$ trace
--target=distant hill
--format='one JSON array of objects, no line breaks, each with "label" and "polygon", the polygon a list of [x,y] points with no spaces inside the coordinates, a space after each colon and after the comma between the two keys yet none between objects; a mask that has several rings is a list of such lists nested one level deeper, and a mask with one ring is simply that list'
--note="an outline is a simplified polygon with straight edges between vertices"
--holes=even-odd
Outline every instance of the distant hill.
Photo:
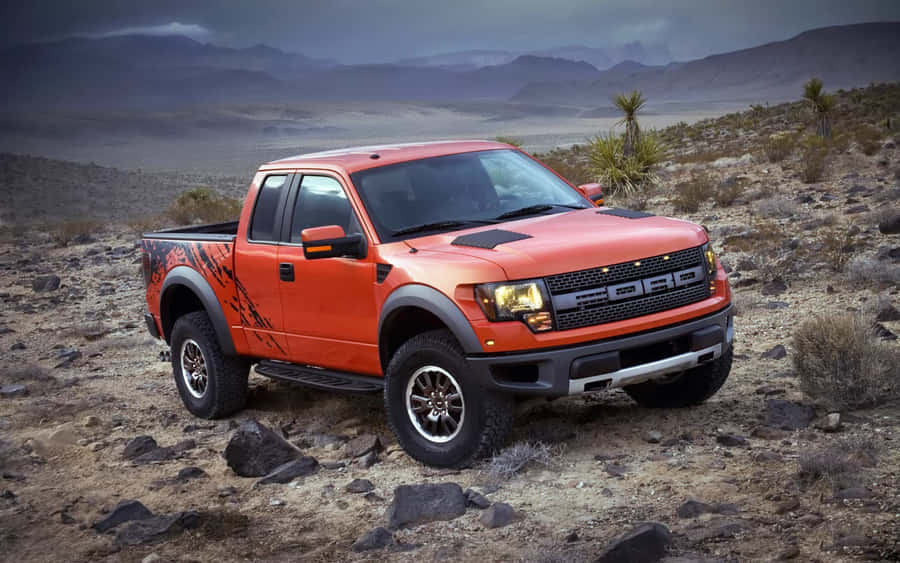
[{"label": "distant hill", "polygon": [[390,63],[397,66],[430,67],[436,67],[448,70],[467,71],[487,66],[504,64],[513,61],[517,56],[515,52],[500,50],[469,50],[402,59]]},{"label": "distant hill", "polygon": [[523,88],[511,99],[521,102],[595,107],[609,104],[608,100],[616,93],[638,89],[656,102],[677,101],[742,100],[777,100],[797,96],[802,84],[812,76],[821,77],[829,90],[863,85],[873,82],[900,81],[900,22],[883,22],[830,27],[808,31],[787,40],[683,63],[672,63],[662,67],[648,67],[631,63],[614,67],[589,80],[563,82],[549,81],[530,83]]}]

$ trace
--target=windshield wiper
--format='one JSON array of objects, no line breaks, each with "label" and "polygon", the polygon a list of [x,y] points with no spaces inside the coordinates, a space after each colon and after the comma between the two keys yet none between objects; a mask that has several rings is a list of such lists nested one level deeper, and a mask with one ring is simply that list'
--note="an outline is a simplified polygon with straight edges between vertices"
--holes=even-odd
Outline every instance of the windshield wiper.
[{"label": "windshield wiper", "polygon": [[564,204],[537,204],[524,207],[514,210],[506,212],[496,217],[495,219],[499,220],[535,214],[553,209],[555,207],[564,207],[572,209],[583,209],[587,208],[583,206]]},{"label": "windshield wiper", "polygon": [[448,229],[470,225],[487,224],[495,224],[496,220],[488,220],[472,219],[470,220],[449,220],[427,223],[406,227],[398,230],[391,233],[391,236],[398,236],[435,230]]}]

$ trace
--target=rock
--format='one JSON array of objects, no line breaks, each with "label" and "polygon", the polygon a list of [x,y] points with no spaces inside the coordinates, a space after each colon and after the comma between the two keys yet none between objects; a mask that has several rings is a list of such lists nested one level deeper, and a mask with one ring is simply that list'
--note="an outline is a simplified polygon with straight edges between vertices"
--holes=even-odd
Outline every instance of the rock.
[{"label": "rock", "polygon": [[841,429],[841,417],[840,413],[831,413],[826,416],[825,421],[823,425],[823,431],[831,433],[836,432]]},{"label": "rock", "polygon": [[272,483],[281,484],[287,483],[298,477],[306,476],[315,473],[318,469],[318,462],[315,458],[308,456],[303,456],[282,464],[258,481],[256,485],[274,484]]},{"label": "rock", "polygon": [[714,508],[710,505],[696,500],[690,499],[686,501],[677,509],[676,514],[679,518],[694,518],[705,513],[712,513]]},{"label": "rock", "polygon": [[754,438],[758,438],[770,440],[784,439],[790,434],[783,430],[777,429],[770,426],[758,426],[750,433]]},{"label": "rock", "polygon": [[785,430],[795,430],[807,428],[811,422],[815,417],[815,408],[811,406],[793,402],[782,399],[770,399],[766,401],[766,408],[765,423],[769,426]]},{"label": "rock", "polygon": [[867,212],[869,211],[869,207],[864,204],[860,204],[862,205],[857,205],[849,207],[845,212],[847,214],[855,214]]},{"label": "rock", "polygon": [[690,531],[687,535],[689,540],[696,543],[705,541],[711,539],[720,539],[731,538],[747,529],[746,523],[735,521],[726,521],[724,522],[713,522],[710,526]]},{"label": "rock", "polygon": [[138,500],[126,500],[121,502],[106,516],[102,519],[96,522],[92,527],[99,533],[103,533],[116,527],[123,523],[131,521],[147,519],[153,517],[153,513],[148,509]]},{"label": "rock", "polygon": [[865,499],[873,496],[872,492],[863,487],[853,487],[844,489],[834,492],[834,499],[840,500],[859,499]]},{"label": "rock", "polygon": [[778,310],[787,308],[791,307],[789,303],[781,301],[767,301],[763,306],[764,309],[771,310]]},{"label": "rock", "polygon": [[784,346],[780,344],[778,344],[761,354],[761,359],[768,359],[777,360],[785,358],[788,355]]},{"label": "rock", "polygon": [[379,461],[376,451],[372,450],[362,456],[359,460],[360,466],[364,468],[370,468]]},{"label": "rock", "polygon": [[772,281],[768,283],[763,285],[761,289],[761,294],[765,296],[776,296],[782,293],[787,290],[787,285],[781,278],[777,278]]},{"label": "rock", "polygon": [[466,498],[460,486],[454,483],[403,485],[396,487],[394,491],[394,497],[387,511],[388,529],[397,529],[435,521],[448,521],[465,514]]},{"label": "rock", "polygon": [[361,552],[384,548],[394,544],[394,538],[392,533],[383,527],[377,527],[367,532],[353,543],[351,547],[352,551],[357,552]]},{"label": "rock", "polygon": [[799,522],[807,526],[813,527],[817,526],[823,522],[824,520],[820,515],[816,514],[808,514],[801,516],[798,520]]},{"label": "rock", "polygon": [[196,448],[197,445],[195,439],[187,439],[179,442],[172,446],[172,450],[177,453],[185,452]]},{"label": "rock", "polygon": [[199,527],[201,523],[201,518],[199,513],[192,511],[186,511],[173,514],[148,518],[131,522],[119,530],[116,535],[115,542],[119,547],[150,543],[180,534],[185,530]]},{"label": "rock", "polygon": [[60,286],[61,281],[59,277],[55,275],[50,275],[46,276],[41,276],[32,280],[32,290],[37,293],[56,291]]},{"label": "rock", "polygon": [[66,423],[59,425],[48,435],[48,442],[54,446],[66,447],[74,445],[78,443],[80,437],[73,424],[74,423]]},{"label": "rock", "polygon": [[490,500],[480,493],[470,488],[465,491],[466,502],[466,506],[481,509],[487,509],[491,504]]},{"label": "rock", "polygon": [[67,368],[76,360],[80,359],[82,357],[82,353],[78,350],[73,348],[62,348],[56,355],[56,359],[61,360],[53,368]]},{"label": "rock", "polygon": [[776,560],[782,561],[786,560],[790,560],[795,558],[799,556],[801,552],[797,546],[788,546],[779,552],[776,556]]},{"label": "rock", "polygon": [[382,449],[381,442],[377,436],[370,434],[365,434],[352,439],[347,444],[347,450],[352,458],[356,458],[361,457],[370,452],[377,452]]},{"label": "rock", "polygon": [[624,466],[615,464],[607,464],[604,469],[607,474],[614,477],[620,478],[624,478],[624,475],[628,472],[628,468]]},{"label": "rock", "polygon": [[716,438],[717,442],[722,445],[728,447],[745,447],[749,445],[749,441],[745,438],[738,435],[726,433],[719,433]]},{"label": "rock", "polygon": [[143,464],[166,461],[174,459],[178,456],[178,452],[172,447],[158,447],[147,452],[132,459],[133,462],[137,464]]},{"label": "rock", "polygon": [[101,420],[98,416],[88,415],[82,421],[82,426],[89,428],[98,426],[101,424]]},{"label": "rock", "polygon": [[490,529],[499,528],[508,525],[517,520],[519,516],[510,504],[504,503],[493,503],[490,507],[483,511],[479,519],[482,525]]},{"label": "rock", "polygon": [[198,467],[191,466],[180,469],[175,479],[175,480],[179,482],[185,482],[192,479],[202,478],[207,476],[206,472]]},{"label": "rock", "polygon": [[880,322],[891,322],[900,320],[900,312],[890,303],[885,303],[878,310],[875,321]]},{"label": "rock", "polygon": [[16,342],[9,347],[10,351],[19,351],[24,350],[28,347],[22,342]]},{"label": "rock", "polygon": [[801,506],[798,498],[792,497],[781,502],[776,506],[775,511],[776,514],[781,515],[785,514],[789,512],[795,511]]},{"label": "rock", "polygon": [[345,486],[345,491],[352,493],[366,493],[374,490],[375,488],[374,484],[370,480],[364,479],[355,479]]},{"label": "rock", "polygon": [[0,397],[8,398],[21,397],[28,395],[28,390],[26,386],[22,384],[12,384],[8,385],[4,385],[0,386]]},{"label": "rock", "polygon": [[340,461],[338,462],[323,462],[319,465],[323,468],[327,470],[335,470],[344,468],[347,463]]},{"label": "rock", "polygon": [[144,557],[141,561],[141,563],[157,563],[163,559],[160,556],[154,552]]},{"label": "rock", "polygon": [[786,390],[783,388],[771,385],[762,385],[755,390],[755,393],[758,394],[768,396],[784,394],[786,393]]},{"label": "rock", "polygon": [[231,437],[223,453],[228,465],[236,474],[246,477],[259,477],[266,476],[288,462],[300,457],[302,453],[298,449],[272,430],[254,420],[250,420],[239,427]]},{"label": "rock", "polygon": [[603,550],[595,561],[597,563],[651,563],[659,561],[664,557],[672,541],[672,537],[667,527],[660,523],[654,522],[648,522],[639,525],[613,542]]},{"label": "rock", "polygon": [[644,438],[646,442],[653,444],[657,444],[661,442],[662,438],[662,433],[652,430],[646,433]]},{"label": "rock", "polygon": [[888,341],[897,340],[897,335],[892,332],[883,325],[879,323],[875,323],[874,328],[875,335],[883,340]]},{"label": "rock", "polygon": [[879,231],[883,234],[900,234],[900,210],[894,210],[894,211],[886,213],[881,219],[878,225]]}]

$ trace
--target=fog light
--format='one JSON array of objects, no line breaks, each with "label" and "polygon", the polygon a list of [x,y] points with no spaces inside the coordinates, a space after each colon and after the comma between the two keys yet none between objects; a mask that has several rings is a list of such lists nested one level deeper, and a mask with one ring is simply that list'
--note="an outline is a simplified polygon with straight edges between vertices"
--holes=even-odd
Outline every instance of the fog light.
[{"label": "fog light", "polygon": [[552,318],[549,312],[543,311],[542,312],[532,313],[524,315],[524,319],[531,330],[535,332],[547,331],[552,330]]}]

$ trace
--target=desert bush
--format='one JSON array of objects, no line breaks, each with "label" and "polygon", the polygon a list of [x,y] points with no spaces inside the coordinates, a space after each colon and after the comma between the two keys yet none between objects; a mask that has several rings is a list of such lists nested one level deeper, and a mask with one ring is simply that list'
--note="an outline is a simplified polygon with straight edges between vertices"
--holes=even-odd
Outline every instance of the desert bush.
[{"label": "desert bush", "polygon": [[797,212],[797,204],[790,200],[783,198],[771,198],[759,202],[756,207],[756,213],[762,217],[773,218],[788,218],[794,216]]},{"label": "desert bush", "polygon": [[182,224],[210,223],[237,220],[243,204],[240,200],[222,195],[209,188],[201,187],[189,190],[180,194],[168,209],[167,214],[175,223]]},{"label": "desert bush", "polygon": [[896,285],[900,284],[900,265],[878,260],[873,257],[868,257],[858,256],[851,261],[846,270],[847,274],[849,280],[855,282]]},{"label": "desert bush", "polygon": [[161,228],[169,221],[164,217],[157,215],[142,215],[129,218],[126,223],[129,233],[140,238],[145,233]]},{"label": "desert bush", "polygon": [[621,192],[628,194],[656,184],[658,179],[653,170],[662,158],[662,150],[656,135],[651,132],[645,132],[639,136],[635,145],[633,155],[626,157],[624,153],[624,137],[613,133],[597,136],[590,141],[589,157],[591,168],[594,174],[604,186],[608,186],[609,196]]},{"label": "desert bush", "polygon": [[875,443],[868,439],[844,439],[837,443],[811,451],[800,452],[797,476],[802,488],[806,488],[819,481],[825,480],[836,490],[859,484],[862,468],[873,466],[877,463],[878,449]]},{"label": "desert bush", "polygon": [[874,405],[896,397],[900,391],[900,351],[878,340],[870,323],[860,315],[838,314],[808,319],[798,327],[793,336],[794,358],[794,368],[804,392],[811,397],[828,405],[839,408],[854,408]]},{"label": "desert bush", "polygon": [[828,147],[826,141],[820,137],[808,136],[804,141],[804,146],[801,157],[801,177],[804,183],[810,184],[818,182],[823,178],[826,168],[828,151]]},{"label": "desert bush", "polygon": [[823,245],[822,252],[825,259],[830,268],[835,272],[841,272],[843,271],[852,255],[853,246],[855,241],[855,230],[852,224],[844,226],[832,228],[826,231],[823,240]]},{"label": "desert bush", "polygon": [[870,125],[861,125],[854,130],[854,139],[862,152],[866,155],[870,156],[876,154],[881,148],[881,141],[884,134],[880,129]]},{"label": "desert bush", "polygon": [[523,142],[520,140],[512,137],[504,136],[498,136],[494,139],[498,142],[508,144],[516,147],[521,149]]},{"label": "desert bush", "polygon": [[586,150],[580,145],[575,145],[569,149],[554,149],[547,153],[533,155],[534,156],[572,183],[578,185],[596,181]]},{"label": "desert bush", "polygon": [[744,179],[732,177],[718,184],[712,196],[714,201],[718,207],[730,207],[743,194],[745,187]]},{"label": "desert bush", "polygon": [[101,225],[98,221],[89,219],[76,219],[61,222],[50,227],[49,232],[51,238],[56,245],[64,247],[81,242],[89,242],[91,239],[91,235],[98,233],[101,229]]},{"label": "desert bush", "polygon": [[712,180],[707,173],[700,172],[692,174],[691,179],[680,183],[675,186],[675,194],[672,200],[675,210],[681,212],[695,212],[699,209],[701,204],[712,196],[714,192],[714,186]]},{"label": "desert bush", "polygon": [[768,162],[773,163],[781,162],[790,156],[794,149],[796,142],[796,137],[792,134],[777,134],[771,136],[763,142],[763,151]]},{"label": "desert bush", "polygon": [[555,454],[554,450],[549,445],[539,442],[518,442],[496,453],[487,463],[487,471],[490,478],[495,481],[509,480],[527,467],[539,465],[547,467],[551,465]]}]

